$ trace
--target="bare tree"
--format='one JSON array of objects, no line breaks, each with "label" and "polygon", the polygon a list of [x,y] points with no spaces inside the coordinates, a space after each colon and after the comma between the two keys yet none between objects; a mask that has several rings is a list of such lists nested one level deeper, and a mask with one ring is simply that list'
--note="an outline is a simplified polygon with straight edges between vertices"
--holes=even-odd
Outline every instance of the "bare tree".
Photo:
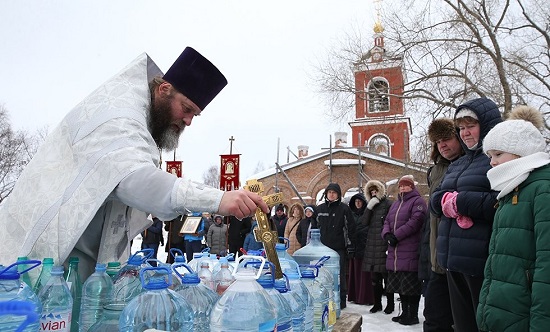
[{"label": "bare tree", "polygon": [[[550,7],[545,0],[438,0],[416,1],[400,0],[392,2],[392,10],[383,15],[385,46],[385,61],[399,60],[403,62],[406,78],[403,95],[407,112],[413,119],[413,124],[423,125],[440,115],[451,116],[451,110],[466,100],[481,96],[492,98],[502,108],[505,118],[514,105],[529,104],[540,109],[546,116],[550,111]],[[361,68],[368,70],[373,39],[370,34],[365,41],[359,33],[344,36],[340,47],[336,47],[317,68],[318,75],[317,80],[320,90],[326,94],[331,118],[350,121],[354,113],[355,99],[361,91],[356,92],[353,71]],[[423,137],[426,130],[416,131],[415,137]]]},{"label": "bare tree", "polygon": [[204,172],[202,177],[203,179],[203,183],[210,186],[217,188],[219,188],[220,184],[220,172],[218,166],[214,165],[212,165]]},{"label": "bare tree", "polygon": [[36,152],[38,147],[45,137],[45,129],[40,131],[34,136],[30,135],[24,131],[14,131],[10,121],[8,112],[3,105],[0,105],[0,202],[2,202],[12,191],[16,181],[24,168]]}]

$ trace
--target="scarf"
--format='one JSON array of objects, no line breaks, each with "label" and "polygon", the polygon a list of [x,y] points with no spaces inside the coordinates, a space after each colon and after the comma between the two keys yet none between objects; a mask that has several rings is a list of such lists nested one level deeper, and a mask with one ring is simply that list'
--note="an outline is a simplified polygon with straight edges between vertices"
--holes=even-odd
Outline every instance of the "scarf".
[{"label": "scarf", "polygon": [[550,163],[550,155],[545,152],[538,152],[533,154],[509,161],[499,165],[491,169],[487,172],[487,176],[490,182],[492,190],[500,191],[497,197],[498,200],[511,192],[525,180],[533,170],[548,164]]}]

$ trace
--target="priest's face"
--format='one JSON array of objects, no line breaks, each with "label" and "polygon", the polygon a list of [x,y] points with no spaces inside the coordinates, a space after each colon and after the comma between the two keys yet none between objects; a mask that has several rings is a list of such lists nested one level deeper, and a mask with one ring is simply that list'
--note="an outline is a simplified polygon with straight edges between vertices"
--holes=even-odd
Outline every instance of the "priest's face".
[{"label": "priest's face", "polygon": [[155,95],[151,107],[149,121],[149,129],[158,147],[167,150],[173,150],[178,147],[179,138],[185,127],[191,125],[194,116],[199,116],[201,112],[198,106],[182,94],[174,89],[169,83],[161,83],[158,88],[154,91]]}]

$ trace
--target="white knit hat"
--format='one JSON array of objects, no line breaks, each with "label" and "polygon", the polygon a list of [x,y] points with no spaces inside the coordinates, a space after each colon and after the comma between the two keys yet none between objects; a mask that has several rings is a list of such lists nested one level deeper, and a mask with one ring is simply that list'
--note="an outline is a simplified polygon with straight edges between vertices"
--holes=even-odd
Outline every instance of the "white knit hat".
[{"label": "white knit hat", "polygon": [[485,153],[490,150],[497,150],[517,155],[521,157],[533,154],[537,152],[544,152],[546,147],[546,143],[545,139],[540,131],[537,127],[541,128],[544,122],[541,112],[531,107],[525,106],[521,106],[512,110],[509,119],[494,126],[486,136],[483,141],[483,150]]},{"label": "white knit hat", "polygon": [[475,112],[470,109],[466,107],[462,107],[455,115],[455,120],[466,117],[470,117],[476,120],[478,120],[478,118]]}]

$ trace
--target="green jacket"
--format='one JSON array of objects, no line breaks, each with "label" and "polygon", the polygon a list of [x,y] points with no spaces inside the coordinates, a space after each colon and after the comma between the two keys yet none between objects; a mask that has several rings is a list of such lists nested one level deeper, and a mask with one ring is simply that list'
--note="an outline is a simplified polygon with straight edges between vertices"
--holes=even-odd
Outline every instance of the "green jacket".
[{"label": "green jacket", "polygon": [[511,193],[500,199],[493,226],[489,247],[489,255],[485,268],[485,273],[477,314],[478,327],[483,331],[548,331],[550,327],[550,164],[533,171],[525,181]]}]

